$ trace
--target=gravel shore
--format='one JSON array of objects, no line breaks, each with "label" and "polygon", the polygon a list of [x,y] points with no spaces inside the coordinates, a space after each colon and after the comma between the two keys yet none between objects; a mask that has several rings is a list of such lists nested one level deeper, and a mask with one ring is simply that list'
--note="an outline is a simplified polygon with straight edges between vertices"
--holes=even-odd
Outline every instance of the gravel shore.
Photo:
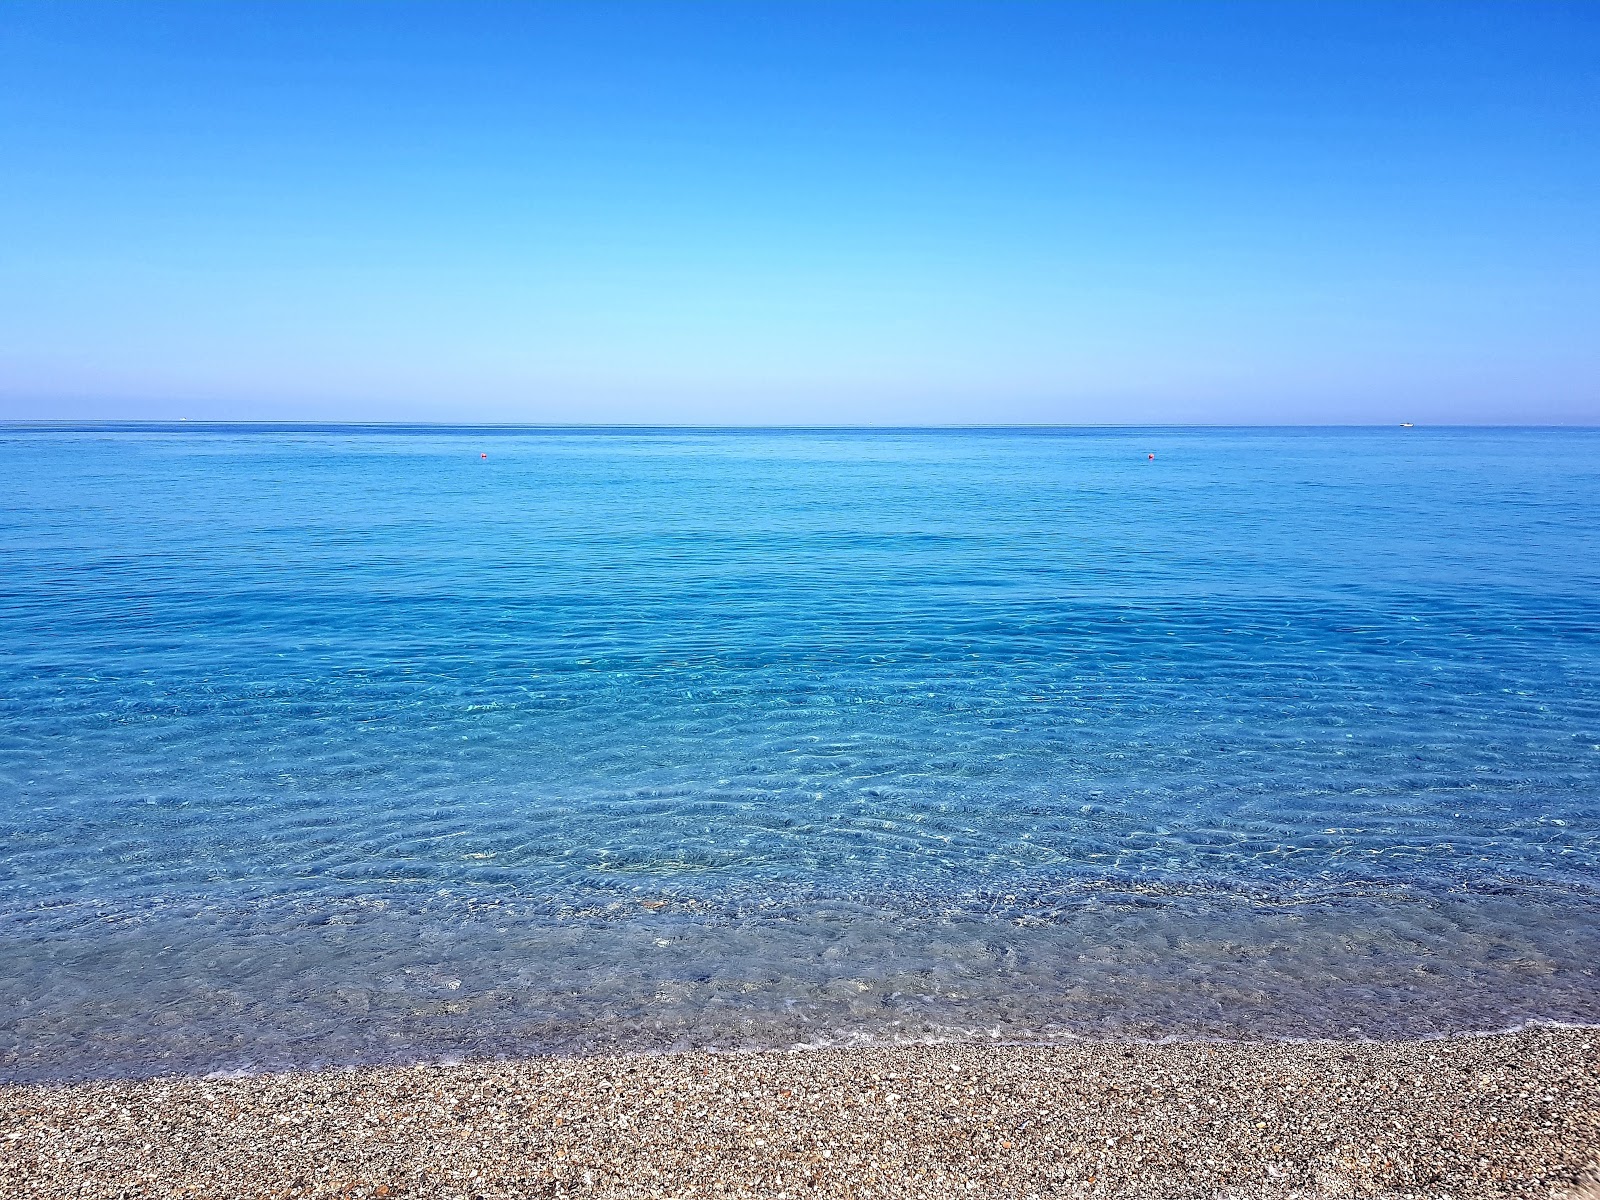
[{"label": "gravel shore", "polygon": [[505,1197],[573,1195],[631,1197],[947,1197],[1370,1197],[1551,1197],[1600,1199],[1600,1030],[1544,1028],[1494,1036],[1394,1043],[959,1045],[742,1054],[566,1059],[328,1070],[239,1078],[181,1078],[0,1087],[0,1195],[8,1197]]}]

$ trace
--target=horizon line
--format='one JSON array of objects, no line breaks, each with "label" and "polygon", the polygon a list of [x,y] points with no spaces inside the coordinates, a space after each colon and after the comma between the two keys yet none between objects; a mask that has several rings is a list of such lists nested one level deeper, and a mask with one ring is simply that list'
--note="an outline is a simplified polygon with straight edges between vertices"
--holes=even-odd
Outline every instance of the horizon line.
[{"label": "horizon line", "polygon": [[1199,429],[1590,429],[1600,428],[1600,420],[1577,422],[1426,422],[1041,422],[883,423],[749,423],[656,422],[486,421],[289,419],[131,418],[0,418],[0,428],[33,427],[209,427],[271,426],[289,428],[416,428],[490,430],[544,429],[593,430],[796,431],[857,431],[952,430]]}]

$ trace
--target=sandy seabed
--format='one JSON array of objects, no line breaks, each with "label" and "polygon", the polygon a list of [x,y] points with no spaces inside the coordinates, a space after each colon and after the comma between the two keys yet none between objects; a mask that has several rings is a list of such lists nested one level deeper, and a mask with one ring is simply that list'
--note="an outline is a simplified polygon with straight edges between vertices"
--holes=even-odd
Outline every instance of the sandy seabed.
[{"label": "sandy seabed", "polygon": [[163,1078],[0,1087],[0,1197],[776,1197],[1115,1197],[1166,1198],[1528,1197],[1600,1200],[1600,1029],[1547,1027],[1489,1036],[1385,1043],[1071,1044],[1044,1047],[988,1044],[511,1061],[323,1070],[233,1078]]}]

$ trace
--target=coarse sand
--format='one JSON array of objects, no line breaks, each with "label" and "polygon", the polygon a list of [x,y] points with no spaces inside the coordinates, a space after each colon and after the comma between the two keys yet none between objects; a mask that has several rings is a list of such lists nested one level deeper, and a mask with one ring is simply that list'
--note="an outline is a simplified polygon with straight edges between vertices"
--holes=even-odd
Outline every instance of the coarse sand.
[{"label": "coarse sand", "polygon": [[1528,1197],[1600,1200],[1600,1028],[1538,1028],[1491,1036],[1381,1043],[950,1045],[754,1053],[527,1060],[321,1070],[234,1078],[170,1078],[0,1087],[0,1197],[777,1197],[1137,1197],[1142,1198]]}]

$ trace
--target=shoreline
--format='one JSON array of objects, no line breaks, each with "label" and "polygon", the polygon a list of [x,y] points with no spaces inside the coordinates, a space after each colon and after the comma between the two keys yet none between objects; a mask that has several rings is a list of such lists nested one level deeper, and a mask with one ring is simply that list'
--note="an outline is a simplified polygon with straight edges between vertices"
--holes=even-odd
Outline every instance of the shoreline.
[{"label": "shoreline", "polygon": [[1050,1045],[949,1043],[757,1052],[688,1053],[336,1068],[269,1074],[0,1085],[0,1193],[21,1198],[142,1196],[451,1197],[548,1196],[686,1197],[1109,1196],[1172,1198],[1502,1197],[1600,1200],[1600,1029],[1538,1025],[1510,1032],[1386,1042],[1068,1042]]}]

